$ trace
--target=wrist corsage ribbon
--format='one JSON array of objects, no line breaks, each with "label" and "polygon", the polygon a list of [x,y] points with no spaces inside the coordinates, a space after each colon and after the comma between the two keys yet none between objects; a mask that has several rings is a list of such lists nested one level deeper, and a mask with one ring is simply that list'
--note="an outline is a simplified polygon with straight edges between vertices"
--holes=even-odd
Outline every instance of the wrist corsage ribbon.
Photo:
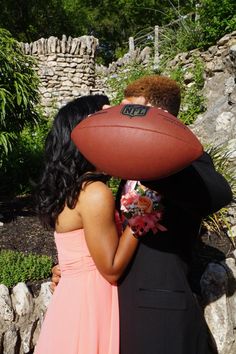
[{"label": "wrist corsage ribbon", "polygon": [[160,223],[163,213],[163,207],[161,203],[161,195],[157,192],[149,189],[137,182],[134,189],[128,192],[121,197],[121,204],[122,218],[127,220],[130,227],[135,237],[139,237],[144,235],[151,231],[154,235],[159,231],[166,231],[167,229],[162,225]]}]

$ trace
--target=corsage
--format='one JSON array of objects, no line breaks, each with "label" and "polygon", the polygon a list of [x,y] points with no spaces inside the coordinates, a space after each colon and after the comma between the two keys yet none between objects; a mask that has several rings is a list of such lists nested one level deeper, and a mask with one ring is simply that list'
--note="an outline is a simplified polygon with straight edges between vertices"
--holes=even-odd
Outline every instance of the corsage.
[{"label": "corsage", "polygon": [[144,235],[151,231],[154,235],[159,231],[166,231],[167,229],[162,225],[160,223],[163,213],[163,207],[161,203],[161,195],[157,192],[149,189],[137,182],[134,189],[128,192],[121,197],[121,206],[122,218],[127,220],[130,227],[135,237],[139,237]]}]

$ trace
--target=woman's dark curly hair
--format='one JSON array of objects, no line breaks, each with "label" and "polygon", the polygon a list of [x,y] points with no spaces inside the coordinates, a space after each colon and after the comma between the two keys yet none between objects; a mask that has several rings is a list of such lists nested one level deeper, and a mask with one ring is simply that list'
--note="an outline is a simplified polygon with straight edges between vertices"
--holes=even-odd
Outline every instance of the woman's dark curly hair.
[{"label": "woman's dark curly hair", "polygon": [[74,127],[90,114],[102,109],[103,105],[110,103],[106,95],[92,95],[78,98],[70,102],[59,110],[55,118],[51,129],[46,139],[44,162],[44,170],[36,189],[36,210],[43,225],[47,227],[55,227],[55,223],[58,216],[62,211],[65,205],[72,209],[75,207],[80,191],[84,182],[88,183],[97,180],[101,180],[106,181],[109,177],[103,174],[95,172],[95,167],[89,162],[85,158],[80,152],[71,139],[71,133]]}]

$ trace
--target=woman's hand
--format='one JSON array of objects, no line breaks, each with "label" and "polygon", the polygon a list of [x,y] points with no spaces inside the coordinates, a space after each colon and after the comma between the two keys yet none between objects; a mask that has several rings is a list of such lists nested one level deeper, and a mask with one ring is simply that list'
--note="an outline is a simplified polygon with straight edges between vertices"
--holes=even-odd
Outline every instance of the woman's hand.
[{"label": "woman's hand", "polygon": [[61,271],[59,266],[58,264],[54,266],[51,271],[52,271],[52,274],[50,288],[51,292],[53,293],[57,286],[60,280],[61,275]]}]

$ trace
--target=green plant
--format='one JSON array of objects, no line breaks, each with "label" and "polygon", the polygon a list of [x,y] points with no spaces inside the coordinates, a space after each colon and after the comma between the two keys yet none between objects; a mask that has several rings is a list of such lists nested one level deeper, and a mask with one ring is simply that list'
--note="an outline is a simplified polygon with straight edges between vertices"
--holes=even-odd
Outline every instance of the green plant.
[{"label": "green plant", "polygon": [[[198,8],[187,15],[183,15],[184,5],[174,9],[175,17],[176,19],[166,25],[165,24],[160,28],[159,39],[159,50],[161,54],[161,62],[163,67],[171,59],[172,59],[179,53],[187,52],[192,49],[199,48],[205,48],[215,44],[215,42],[227,33],[233,32],[236,28],[236,4],[235,0],[223,0],[217,3],[213,0],[204,0],[199,1]],[[195,3],[191,2],[193,6],[189,6],[193,11]]]},{"label": "green plant", "polygon": [[116,195],[117,191],[119,186],[120,180],[121,179],[113,177],[108,181],[108,185],[110,189],[111,189],[114,196]]},{"label": "green plant", "polygon": [[8,31],[0,28],[0,160],[3,156],[8,154],[19,133],[23,130],[26,125],[33,125],[39,120],[39,116],[36,104],[37,104],[39,99],[38,88],[39,81],[35,69],[35,61],[28,56],[24,55],[18,42],[14,39]]},{"label": "green plant", "polygon": [[51,124],[51,120],[41,119],[41,122],[33,127],[26,126],[18,136],[16,142],[12,147],[11,151],[8,152],[8,155],[4,155],[0,161],[0,177],[1,181],[0,190],[0,195],[13,195],[29,193],[32,189],[32,182],[37,181],[42,164],[43,152],[45,139]]},{"label": "green plant", "polygon": [[192,49],[199,47],[199,41],[202,36],[201,32],[201,28],[199,26],[197,22],[189,17],[181,16],[179,14],[177,23],[169,27],[164,25],[160,30],[159,41],[159,49],[161,56],[161,66],[164,67],[169,60],[173,59],[176,55],[180,53],[187,52]]},{"label": "green plant", "polygon": [[199,19],[198,24],[202,34],[199,41],[199,46],[206,48],[215,43],[216,41],[227,33],[233,32],[236,28],[236,4],[235,0],[222,0],[216,3],[214,0],[202,0],[199,9]]},{"label": "green plant", "polygon": [[[205,150],[209,153],[213,160],[216,170],[223,175],[228,182],[232,190],[234,198],[236,194],[236,175],[235,168],[230,160],[232,152],[230,152],[226,145],[220,146],[208,146]],[[203,225],[206,229],[219,235],[222,235],[222,232],[227,232],[234,247],[236,246],[236,243],[234,239],[229,221],[229,207],[225,207],[220,210],[204,219]]]},{"label": "green plant", "polygon": [[10,250],[0,250],[0,270],[1,268],[0,277],[0,284],[4,284],[8,287],[12,287],[19,282],[24,282],[36,280],[45,279],[49,277],[51,273],[52,264],[53,264],[52,260],[49,256],[30,254],[25,255],[25,254],[21,252],[17,252]]},{"label": "green plant", "polygon": [[234,196],[236,195],[236,173],[235,168],[232,163],[232,153],[227,146],[228,145],[222,144],[224,145],[214,146],[210,145],[205,148],[205,149],[210,155],[213,160],[216,170],[224,176],[230,185]]},{"label": "green plant", "polygon": [[235,248],[236,244],[233,235],[231,231],[231,227],[228,221],[228,208],[222,208],[222,209],[215,213],[214,213],[203,220],[203,225],[208,231],[213,232],[220,236],[222,236],[223,233],[229,235],[231,241]]},{"label": "green plant", "polygon": [[[202,61],[197,57],[193,58],[193,65],[188,69],[184,72],[184,68],[179,66],[173,70],[169,72],[170,77],[178,82],[181,88],[181,106],[180,110],[179,117],[181,121],[188,125],[193,123],[197,117],[200,113],[204,112],[205,108],[205,101],[202,93],[202,89],[204,85],[204,69]],[[184,82],[184,78],[186,74],[192,75],[192,80],[190,88]]]}]

